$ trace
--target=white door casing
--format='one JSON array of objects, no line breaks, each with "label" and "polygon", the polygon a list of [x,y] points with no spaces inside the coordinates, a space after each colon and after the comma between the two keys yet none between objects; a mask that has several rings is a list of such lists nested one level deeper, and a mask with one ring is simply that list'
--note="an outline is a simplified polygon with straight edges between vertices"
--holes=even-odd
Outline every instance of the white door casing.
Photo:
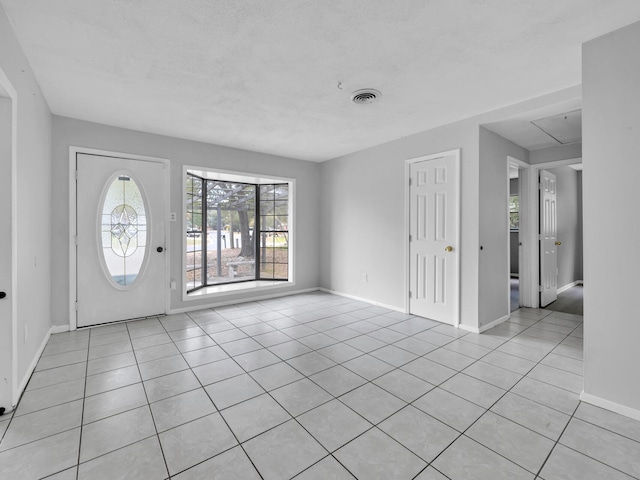
[{"label": "white door casing", "polygon": [[[166,207],[165,186],[166,164],[158,162],[79,153],[76,157],[77,178],[76,191],[76,213],[77,231],[76,264],[77,268],[76,287],[76,311],[78,327],[93,325],[134,318],[144,317],[166,313],[165,298],[165,264],[166,260],[165,239],[165,217]],[[142,265],[135,280],[126,286],[119,285],[109,272],[108,260],[103,255],[103,235],[110,241],[112,233],[102,232],[103,202],[110,184],[117,178],[129,178],[137,184],[144,202],[146,219],[140,228],[132,228],[126,232],[131,239],[131,246],[125,256],[130,255],[132,251],[143,258]],[[112,234],[122,234],[122,228],[117,221]]]},{"label": "white door casing", "polygon": [[17,343],[16,339],[17,329],[15,306],[15,274],[16,270],[15,239],[16,218],[15,207],[15,166],[14,159],[15,151],[13,115],[13,104],[11,98],[0,96],[0,214],[4,222],[4,227],[0,229],[0,292],[5,293],[0,300],[0,326],[2,330],[0,337],[0,406],[9,411],[17,402]]},{"label": "white door casing", "polygon": [[557,299],[557,247],[559,244],[557,237],[557,219],[556,215],[557,209],[556,201],[557,193],[556,175],[541,169],[540,174],[540,269],[540,279],[541,283],[540,302],[541,307],[548,305]]},{"label": "white door casing", "polygon": [[456,326],[459,324],[459,167],[459,150],[429,157],[410,163],[409,212],[409,313]]}]

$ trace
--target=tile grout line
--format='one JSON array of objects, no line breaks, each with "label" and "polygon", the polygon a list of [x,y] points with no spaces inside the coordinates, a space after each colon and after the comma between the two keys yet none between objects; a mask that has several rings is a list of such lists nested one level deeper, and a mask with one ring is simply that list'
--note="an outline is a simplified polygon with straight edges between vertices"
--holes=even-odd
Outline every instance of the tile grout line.
[{"label": "tile grout line", "polygon": [[[126,330],[132,350],[136,364],[136,366],[140,380],[141,385],[143,389],[147,402],[146,406],[149,412],[150,417],[154,427],[156,440],[157,440],[164,463],[165,469],[169,478],[171,477],[163,447],[159,437],[159,434],[155,418],[151,409],[151,405],[145,384],[142,377],[142,373],[140,369],[140,365],[137,357],[135,353],[135,349],[133,344],[133,340],[131,337],[130,329],[128,323],[125,323]],[[133,443],[137,443],[146,439],[143,439]],[[159,323],[162,324],[158,318]]]},{"label": "tile grout line", "polygon": [[[443,450],[432,460],[431,464],[443,453],[456,441],[463,436],[468,439],[475,442],[484,447],[508,461],[512,463],[522,469],[536,475],[534,472],[531,472],[524,467],[512,460],[497,452],[493,449],[474,439],[466,435],[466,432],[491,410],[497,403],[509,393],[510,393],[513,388],[525,378],[526,378],[528,374],[548,356],[554,350],[551,350],[543,357],[525,374],[510,388],[502,395],[488,408],[473,422],[469,426],[448,446]],[[532,432],[545,438],[549,438],[547,436],[541,435],[537,432],[534,431],[529,428],[501,415],[500,416],[508,421],[512,422]],[[508,340],[505,343],[509,342],[513,338],[519,335],[536,324],[540,321],[550,315],[545,315],[547,316],[542,317],[536,322],[520,332],[513,337]],[[555,447],[555,443],[551,450],[550,449],[549,456]],[[568,425],[570,421],[570,418],[565,426],[565,430]],[[534,400],[528,399],[526,400],[534,401],[535,403],[539,403]],[[546,462],[546,457],[543,463],[543,466]],[[563,340],[557,343],[558,346]],[[556,445],[559,440],[559,436],[557,441],[556,439]],[[519,396],[521,396],[516,393],[512,393]],[[495,351],[498,347],[491,351]],[[476,360],[481,362],[481,359]],[[464,400],[471,401],[466,399],[462,398]],[[479,406],[483,409],[485,407]],[[569,336],[569,333],[565,337]],[[462,371],[458,372],[462,374]],[[521,398],[526,398],[525,396]],[[576,405],[576,410],[578,408]],[[451,393],[453,392],[448,392]],[[463,397],[458,397],[461,398]],[[496,412],[491,412],[494,413]],[[564,428],[563,431],[564,433]]]},{"label": "tile grout line", "polygon": [[[216,411],[215,413],[217,413],[225,424],[227,428],[233,436],[237,444],[230,447],[229,448],[203,460],[203,461],[196,464],[190,466],[186,469],[180,472],[176,473],[176,475],[185,471],[186,471],[195,466],[205,462],[238,446],[240,447],[245,455],[249,460],[261,479],[264,478],[255,465],[253,461],[246,451],[236,434],[228,423],[226,419],[218,408],[198,376],[196,375],[188,361],[184,357],[184,353],[178,348],[173,339],[169,336],[172,342],[177,349],[179,353],[187,364],[189,368],[188,369],[196,379],[200,385],[200,387],[210,400]],[[215,345],[221,348],[219,344],[205,332],[205,335],[209,337],[213,342],[214,340]],[[195,421],[196,420],[192,420],[171,428],[177,428],[188,423]],[[187,317],[197,325],[197,323],[186,313]],[[161,323],[162,326],[168,334],[168,332],[165,325]],[[242,367],[234,360],[234,361],[242,370]],[[163,451],[163,456],[165,459],[165,465],[166,463],[166,458]],[[223,349],[224,353],[228,355],[228,353]],[[229,358],[233,360],[233,357],[229,356]],[[169,472],[168,465],[166,470]],[[215,361],[210,363],[216,363]],[[234,378],[233,376],[228,378]],[[204,417],[198,417],[203,419]],[[198,327],[201,328],[199,324]],[[261,389],[263,387],[260,385]],[[161,441],[160,443],[162,448]],[[181,394],[177,394],[176,396]]]}]

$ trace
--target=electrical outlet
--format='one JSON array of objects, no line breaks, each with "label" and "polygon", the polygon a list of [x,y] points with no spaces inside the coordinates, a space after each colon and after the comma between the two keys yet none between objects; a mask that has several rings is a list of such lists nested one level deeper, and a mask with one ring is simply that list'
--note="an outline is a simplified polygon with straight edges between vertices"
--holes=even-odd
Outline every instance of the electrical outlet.
[{"label": "electrical outlet", "polygon": [[177,213],[175,212],[170,212],[170,221],[173,222],[177,221]]},{"label": "electrical outlet", "polygon": [[362,281],[365,283],[369,282],[368,281],[368,274],[364,273],[366,274],[362,274]]}]

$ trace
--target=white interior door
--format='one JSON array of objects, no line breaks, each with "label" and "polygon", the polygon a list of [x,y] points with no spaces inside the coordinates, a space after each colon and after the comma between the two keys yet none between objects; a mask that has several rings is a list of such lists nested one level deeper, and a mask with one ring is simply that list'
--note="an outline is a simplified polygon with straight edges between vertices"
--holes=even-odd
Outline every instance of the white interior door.
[{"label": "white interior door", "polygon": [[0,336],[0,407],[10,410],[13,403],[12,393],[14,382],[14,352],[13,337],[16,333],[14,331],[12,307],[14,293],[12,289],[13,268],[12,261],[12,234],[14,226],[12,207],[12,147],[12,99],[0,95],[0,216],[3,220],[4,226],[0,231],[0,328],[2,332]]},{"label": "white interior door", "polygon": [[459,324],[459,242],[458,238],[459,216],[458,186],[459,182],[459,161],[458,152],[410,164],[410,172],[409,212],[410,218],[410,243],[409,247],[410,263],[410,292],[409,309],[412,314],[454,325]]},{"label": "white interior door", "polygon": [[556,215],[557,207],[556,202],[557,190],[556,176],[545,170],[540,170],[540,177],[540,278],[541,282],[540,297],[540,305],[543,307],[551,303],[557,299],[557,246],[559,243],[557,240],[557,219]]},{"label": "white interior door", "polygon": [[165,164],[159,162],[136,160],[79,153],[76,158],[77,178],[77,326],[86,326],[165,313],[165,179]]}]

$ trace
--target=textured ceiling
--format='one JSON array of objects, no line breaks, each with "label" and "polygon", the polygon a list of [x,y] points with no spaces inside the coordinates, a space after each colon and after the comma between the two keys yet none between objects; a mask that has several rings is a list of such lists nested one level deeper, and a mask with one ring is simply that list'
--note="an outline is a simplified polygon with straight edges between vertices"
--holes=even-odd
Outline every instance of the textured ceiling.
[{"label": "textured ceiling", "polygon": [[[9,16],[54,114],[157,133],[304,159],[321,161],[581,83],[580,43],[640,19],[639,0],[311,0],[285,1],[241,0],[0,0]],[[350,102],[352,91],[370,86],[383,92],[379,102],[361,107]]]}]

